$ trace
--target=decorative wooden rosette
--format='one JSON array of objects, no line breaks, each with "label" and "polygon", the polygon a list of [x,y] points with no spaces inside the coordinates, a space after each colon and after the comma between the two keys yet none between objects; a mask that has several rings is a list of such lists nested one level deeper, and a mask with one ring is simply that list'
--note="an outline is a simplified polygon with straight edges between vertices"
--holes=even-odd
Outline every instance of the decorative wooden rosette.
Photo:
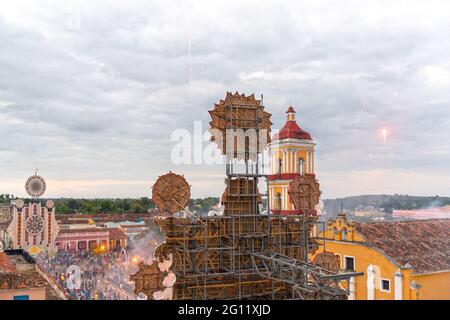
[{"label": "decorative wooden rosette", "polygon": [[[240,160],[255,159],[260,150],[266,147],[267,143],[271,142],[270,132],[272,124],[270,120],[271,114],[265,111],[260,100],[256,100],[254,94],[247,96],[243,94],[227,92],[225,99],[215,104],[213,110],[209,111],[212,120],[210,123],[211,141],[216,142],[221,150],[223,154],[227,154]],[[240,135],[239,138],[230,139],[234,145],[227,145],[227,129],[243,130],[244,135]],[[265,128],[266,132],[264,136],[258,131]],[[248,130],[253,130],[254,136]]]},{"label": "decorative wooden rosette", "polygon": [[315,265],[323,268],[336,273],[339,272],[340,267],[339,266],[340,264],[339,257],[332,253],[333,252],[327,252],[325,251],[315,256],[312,262]]},{"label": "decorative wooden rosette", "polygon": [[34,198],[38,198],[42,196],[45,193],[46,189],[46,183],[44,179],[40,176],[36,174],[27,179],[25,186],[26,191],[30,197]]},{"label": "decorative wooden rosette", "polygon": [[169,172],[169,173],[159,177],[153,187],[152,194],[152,198],[158,208],[162,211],[167,212],[172,214],[185,209],[190,199],[190,186],[185,179],[184,176]]},{"label": "decorative wooden rosette", "polygon": [[134,293],[138,295],[138,294],[143,293],[147,296],[147,299],[153,299],[153,294],[158,291],[164,290],[163,281],[167,273],[161,272],[158,266],[158,261],[154,261],[151,265],[147,265],[142,262],[138,265],[139,269],[136,274],[130,275],[130,280],[135,283],[135,288]]},{"label": "decorative wooden rosette", "polygon": [[288,191],[291,201],[296,209],[305,214],[311,214],[315,213],[315,209],[320,199],[320,194],[319,183],[315,179],[314,175],[300,175],[294,179],[291,183]]}]

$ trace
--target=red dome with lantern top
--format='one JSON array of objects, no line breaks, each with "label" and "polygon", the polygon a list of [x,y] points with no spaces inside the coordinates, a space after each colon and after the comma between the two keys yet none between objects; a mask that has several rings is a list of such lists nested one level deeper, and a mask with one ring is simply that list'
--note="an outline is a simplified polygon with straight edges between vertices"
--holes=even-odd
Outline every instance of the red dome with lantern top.
[{"label": "red dome with lantern top", "polygon": [[289,138],[293,139],[312,140],[312,138],[310,134],[299,127],[295,120],[295,112],[294,107],[290,106],[286,113],[287,113],[287,120],[285,124],[281,130],[273,137],[272,141],[283,139],[287,139]]}]

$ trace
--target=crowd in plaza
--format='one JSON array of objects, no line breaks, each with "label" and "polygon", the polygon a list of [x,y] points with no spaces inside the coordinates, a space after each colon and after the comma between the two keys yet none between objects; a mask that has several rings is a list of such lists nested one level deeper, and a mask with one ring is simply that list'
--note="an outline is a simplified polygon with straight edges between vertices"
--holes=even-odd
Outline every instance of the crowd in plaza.
[{"label": "crowd in plaza", "polygon": [[[36,258],[37,263],[50,274],[53,279],[69,294],[71,298],[79,300],[126,300],[130,299],[130,295],[121,288],[122,284],[124,278],[117,278],[118,272],[122,276],[124,266],[123,259],[119,251],[111,251],[98,254],[88,251],[66,252],[68,251],[58,251],[55,255],[51,257],[44,253],[39,254]],[[115,275],[114,281],[110,275]],[[110,283],[112,279],[114,283]]]}]

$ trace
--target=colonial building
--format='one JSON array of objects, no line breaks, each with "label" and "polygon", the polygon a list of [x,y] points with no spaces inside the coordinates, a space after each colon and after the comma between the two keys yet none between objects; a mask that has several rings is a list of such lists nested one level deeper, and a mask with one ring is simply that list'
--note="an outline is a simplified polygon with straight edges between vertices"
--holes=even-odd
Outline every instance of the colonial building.
[{"label": "colonial building", "polygon": [[148,214],[88,214],[66,215],[57,215],[57,219],[60,230],[55,240],[58,250],[69,251],[86,250],[103,251],[120,248],[121,249],[128,247],[130,240],[139,235],[145,234],[149,229],[147,224],[151,221]]},{"label": "colonial building", "polygon": [[291,105],[287,111],[287,119],[285,124],[281,130],[273,137],[272,141],[269,145],[270,153],[269,195],[271,212],[274,214],[299,214],[300,212],[294,207],[288,194],[289,186],[292,181],[299,175],[310,175],[315,176],[314,171],[314,143],[310,134],[302,129],[297,123],[295,117],[296,112]]},{"label": "colonial building", "polygon": [[62,229],[58,234],[55,241],[57,247],[59,251],[70,251],[89,250],[93,250],[103,246],[104,250],[109,250],[109,231],[105,228],[87,228],[83,229],[79,228],[74,228],[72,229]]},{"label": "colonial building", "polygon": [[328,220],[327,228],[320,236],[326,239],[325,247],[321,246],[316,255],[324,251],[334,253],[342,270],[364,272],[364,276],[353,278],[350,282],[350,299],[363,300],[405,300],[428,299],[450,299],[450,219],[441,219],[406,221],[359,223],[347,221],[345,214],[341,213],[336,220]]},{"label": "colonial building", "polygon": [[123,249],[127,247],[128,246],[130,237],[129,236],[123,229],[119,227],[120,228],[109,228],[107,229],[109,233],[109,248],[112,249]]},{"label": "colonial building", "polygon": [[105,226],[110,229],[113,228],[118,228],[122,230],[130,240],[140,236],[143,235],[149,231],[149,227],[145,224],[145,221],[141,220],[143,221],[129,221],[113,222],[109,222],[105,223]]},{"label": "colonial building", "polygon": [[122,249],[127,247],[129,238],[127,234],[120,228],[110,228],[93,226],[88,228],[79,228],[75,225],[72,225],[71,228],[64,228],[60,230],[55,240],[58,250],[63,251],[75,251],[86,250],[103,252],[112,249]]}]

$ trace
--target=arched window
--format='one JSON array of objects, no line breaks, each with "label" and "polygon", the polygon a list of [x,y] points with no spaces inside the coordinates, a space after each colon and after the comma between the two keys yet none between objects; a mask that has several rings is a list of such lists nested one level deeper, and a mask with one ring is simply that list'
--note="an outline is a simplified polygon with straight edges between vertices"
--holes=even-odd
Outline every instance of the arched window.
[{"label": "arched window", "polygon": [[281,194],[278,192],[276,195],[276,208],[277,210],[281,210]]},{"label": "arched window", "polygon": [[304,175],[305,173],[305,160],[302,158],[300,158],[299,161],[299,171],[300,175]]},{"label": "arched window", "polygon": [[283,162],[281,158],[279,158],[278,161],[278,173],[281,174],[282,172],[282,162]]}]

